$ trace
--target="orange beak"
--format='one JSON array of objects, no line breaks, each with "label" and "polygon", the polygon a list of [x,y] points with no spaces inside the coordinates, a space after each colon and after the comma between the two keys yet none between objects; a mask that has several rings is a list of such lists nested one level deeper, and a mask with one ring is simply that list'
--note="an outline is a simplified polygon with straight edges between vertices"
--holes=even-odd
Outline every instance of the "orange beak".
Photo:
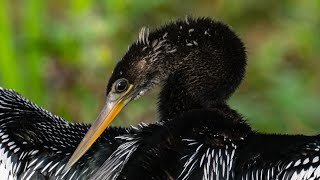
[{"label": "orange beak", "polygon": [[132,89],[132,85],[131,85],[125,94],[121,96],[115,100],[109,100],[109,98],[108,98],[106,103],[95,122],[94,122],[81,142],[69,160],[67,164],[64,169],[66,171],[70,169],[87,151],[103,132],[108,126],[115,118],[118,114],[126,105],[131,99],[129,94],[128,96],[128,92]]}]

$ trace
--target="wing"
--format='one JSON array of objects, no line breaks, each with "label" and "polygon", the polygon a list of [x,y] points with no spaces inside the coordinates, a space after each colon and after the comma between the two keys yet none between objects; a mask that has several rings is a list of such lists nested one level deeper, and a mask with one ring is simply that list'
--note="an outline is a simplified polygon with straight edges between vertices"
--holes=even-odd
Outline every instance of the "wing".
[{"label": "wing", "polygon": [[192,179],[219,180],[237,179],[246,180],[263,180],[267,179],[288,180],[303,180],[320,179],[320,144],[319,137],[295,136],[258,135],[258,137],[250,138],[242,142],[226,144],[222,147],[216,147],[194,139],[183,139],[186,144],[184,149],[185,155],[180,159],[184,164],[181,172],[177,179],[181,180]]},{"label": "wing", "polygon": [[319,149],[320,151],[320,137],[316,136],[314,137],[306,137],[307,141],[307,142],[300,146],[299,146],[292,151],[291,151],[287,153],[291,156],[290,160],[282,165],[281,164],[280,172],[277,178],[281,180],[292,180],[297,179],[301,180],[318,179],[320,178],[320,163],[319,158],[320,154]]},{"label": "wing", "polygon": [[0,174],[6,179],[45,179],[49,177],[55,177],[55,179],[61,179],[65,178],[72,179],[81,179],[85,178],[92,173],[105,161],[120,144],[119,140],[114,137],[128,133],[130,130],[123,128],[108,128],[105,132],[94,145],[74,167],[67,172],[62,172],[63,169],[74,150],[86,133],[90,126],[85,124],[75,123],[70,123],[57,116],[50,113],[42,108],[37,106],[14,91],[6,89],[0,88]]},{"label": "wing", "polygon": [[302,180],[319,179],[320,177],[320,169],[319,156],[314,156],[316,157],[307,157],[305,158],[292,161],[286,164],[285,168],[282,169],[280,174],[278,175],[278,179],[283,180],[293,180],[297,179]]},{"label": "wing", "polygon": [[241,149],[239,152],[237,161],[236,174],[239,179],[253,179],[257,180],[261,179],[297,180],[320,179],[320,163],[319,159],[320,153],[320,140],[319,136],[306,136],[272,135],[261,135],[255,135],[247,140],[246,147]]},{"label": "wing", "polygon": [[[217,110],[213,114],[209,114],[208,118],[204,116],[198,121],[201,126],[197,124],[193,124],[191,130],[193,131],[187,136],[183,136],[185,145],[182,151],[184,155],[182,159],[183,164],[183,169],[178,177],[179,180],[190,179],[209,179],[207,180],[226,179],[263,180],[265,179],[294,180],[320,179],[319,157],[320,155],[320,136],[286,135],[269,135],[252,132],[245,123],[233,118],[233,113],[221,116]],[[194,113],[189,116],[184,116],[183,120],[185,124],[191,124],[196,117],[201,117],[201,114]],[[236,120],[227,122],[229,117]],[[238,124],[231,124],[236,121]],[[188,127],[183,130],[187,131]],[[179,127],[183,127],[180,123]]]}]

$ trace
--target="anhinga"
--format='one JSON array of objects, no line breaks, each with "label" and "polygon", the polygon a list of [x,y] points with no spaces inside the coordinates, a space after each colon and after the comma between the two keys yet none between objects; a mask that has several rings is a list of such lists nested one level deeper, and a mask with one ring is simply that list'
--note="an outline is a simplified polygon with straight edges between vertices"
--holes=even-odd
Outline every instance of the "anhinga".
[{"label": "anhinga", "polygon": [[[128,135],[127,142],[132,144],[116,149],[119,154],[133,153],[128,158],[111,156],[93,177],[109,179],[113,178],[126,179],[235,179],[299,179],[319,178],[320,174],[319,157],[319,137],[279,135],[267,135],[252,131],[240,115],[226,105],[226,101],[239,85],[244,76],[246,63],[246,55],[244,45],[234,32],[226,25],[207,18],[201,19],[192,19],[188,18],[184,21],[180,20],[162,27],[150,33],[148,29],[142,29],[139,38],[117,64],[108,83],[106,104],[100,115],[87,134],[73,155],[68,165],[72,165],[90,146],[104,129],[114,118],[121,109],[130,101],[136,99],[155,86],[161,84],[161,91],[159,97],[159,111],[160,117],[159,124],[146,127],[133,135]],[[115,164],[119,167],[116,171],[110,171]]]},{"label": "anhinga", "polygon": [[[320,147],[319,137],[315,136],[262,134],[252,130],[240,114],[230,108],[226,102],[239,85],[245,73],[246,55],[243,43],[231,29],[222,23],[206,18],[195,19],[187,18],[163,26],[151,32],[145,28],[141,30],[138,40],[132,44],[125,55],[117,64],[108,83],[106,104],[99,116],[88,132],[67,164],[66,160],[90,126],[68,123],[35,106],[12,91],[1,90],[0,110],[1,138],[1,151],[16,164],[11,172],[37,172],[39,177],[44,172],[58,175],[58,180],[63,174],[69,179],[77,179],[74,174],[82,175],[78,178],[106,179],[320,179],[319,151]],[[128,129],[106,128],[127,103],[138,98],[157,85],[161,85],[158,108],[160,117],[157,123]],[[46,163],[49,157],[59,164],[59,169],[49,171],[54,165]],[[18,168],[22,163],[18,157],[29,158],[22,168]],[[28,154],[11,156],[16,152],[28,152]],[[31,146],[25,146],[21,139],[25,140]],[[29,147],[27,151],[19,147]],[[55,148],[62,152],[56,153]],[[36,156],[32,155],[36,149]],[[26,119],[33,121],[27,123]],[[11,105],[8,109],[7,104]]]}]

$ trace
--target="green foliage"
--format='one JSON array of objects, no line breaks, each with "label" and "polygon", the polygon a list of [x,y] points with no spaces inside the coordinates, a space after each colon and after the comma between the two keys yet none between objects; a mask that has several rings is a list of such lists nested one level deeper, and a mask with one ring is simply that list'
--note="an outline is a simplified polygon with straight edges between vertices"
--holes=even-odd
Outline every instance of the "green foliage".
[{"label": "green foliage", "polygon": [[[143,26],[156,27],[160,24],[179,18],[183,18],[187,15],[200,16],[210,16],[223,21],[230,25],[242,38],[247,46],[248,56],[247,76],[238,91],[230,100],[229,104],[243,114],[254,128],[262,132],[315,134],[320,132],[320,68],[320,43],[320,1],[278,1],[274,0],[266,1],[245,0],[241,1],[203,0],[199,1],[183,0],[174,1],[166,0],[151,1],[147,0],[126,0],[122,1],[114,0],[95,1],[91,0],[47,1],[38,0],[20,1],[2,0],[0,6],[0,86],[14,89],[38,104],[66,119],[75,122],[92,122],[102,106],[104,101],[106,82],[116,62],[125,52],[129,44],[136,39],[139,29]],[[156,106],[156,90],[136,102],[131,103],[113,124],[127,126],[141,121],[150,122],[157,119]]]},{"label": "green foliage", "polygon": [[11,23],[9,18],[7,18],[8,10],[8,6],[9,8],[8,2],[5,0],[1,2],[0,15],[0,47],[0,66],[1,70],[0,72],[1,76],[0,77],[2,82],[7,85],[14,88],[21,89],[21,87],[19,83],[18,84],[19,78],[18,80],[19,74],[19,66],[18,66],[14,51],[12,36],[12,32]]}]

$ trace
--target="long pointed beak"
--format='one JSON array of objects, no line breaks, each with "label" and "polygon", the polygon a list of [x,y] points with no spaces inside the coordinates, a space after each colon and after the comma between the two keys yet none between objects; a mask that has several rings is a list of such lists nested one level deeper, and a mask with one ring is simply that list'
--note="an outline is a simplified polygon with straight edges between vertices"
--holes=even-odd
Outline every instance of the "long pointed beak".
[{"label": "long pointed beak", "polygon": [[111,101],[107,100],[106,104],[103,108],[101,112],[95,122],[94,122],[89,130],[69,160],[67,164],[63,170],[67,171],[84,155],[87,151],[103,132],[114,119],[117,115],[122,109],[131,99],[126,96],[124,96],[114,101]]}]

